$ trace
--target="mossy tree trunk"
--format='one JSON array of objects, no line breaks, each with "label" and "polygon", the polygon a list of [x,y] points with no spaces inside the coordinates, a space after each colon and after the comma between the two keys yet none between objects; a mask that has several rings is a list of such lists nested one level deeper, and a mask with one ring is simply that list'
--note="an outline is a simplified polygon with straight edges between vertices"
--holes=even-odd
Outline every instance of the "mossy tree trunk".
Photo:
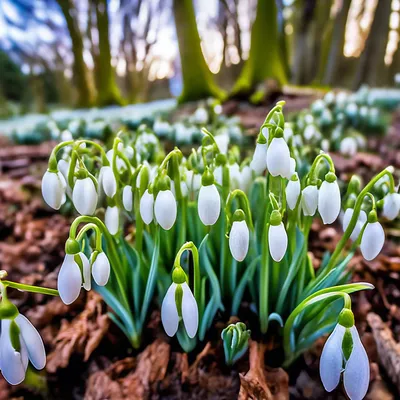
[{"label": "mossy tree trunk", "polygon": [[96,70],[98,76],[96,77],[98,97],[96,102],[101,106],[116,104],[121,104],[122,100],[119,89],[116,83],[115,75],[111,63],[111,54],[109,36],[109,21],[107,0],[92,0],[95,7],[99,41],[98,64]]},{"label": "mossy tree trunk", "polygon": [[268,78],[276,78],[280,83],[284,83],[288,80],[285,72],[284,63],[282,59],[282,53],[279,48],[278,22],[277,15],[277,8],[275,0],[258,0],[256,18],[252,27],[251,34],[251,44],[249,57],[245,64],[241,73],[232,91],[232,96],[247,97],[253,93],[256,86],[264,81]]},{"label": "mossy tree trunk", "polygon": [[215,83],[214,78],[205,61],[201,48],[200,38],[196,23],[193,0],[173,0],[173,9],[181,62],[181,66],[183,82],[183,90],[178,100],[180,103],[210,97],[215,97],[220,99],[224,97],[224,93]]},{"label": "mossy tree trunk", "polygon": [[77,11],[72,0],[56,0],[61,8],[61,9],[66,22],[72,44],[72,50],[74,58],[73,69],[73,79],[78,94],[77,105],[79,107],[90,107],[93,103],[93,94],[89,80],[87,67],[84,61],[83,54],[84,49],[82,35],[79,29]]}]

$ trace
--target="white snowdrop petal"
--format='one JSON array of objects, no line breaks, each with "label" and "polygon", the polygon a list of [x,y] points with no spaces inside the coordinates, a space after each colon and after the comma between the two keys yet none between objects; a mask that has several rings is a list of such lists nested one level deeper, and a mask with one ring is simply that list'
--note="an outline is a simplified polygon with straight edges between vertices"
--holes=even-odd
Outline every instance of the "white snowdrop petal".
[{"label": "white snowdrop petal", "polygon": [[200,189],[198,199],[198,212],[200,219],[203,224],[207,226],[214,225],[218,219],[220,214],[221,205],[221,201],[219,192],[214,184],[206,186],[202,186]]},{"label": "white snowdrop petal", "polygon": [[92,275],[97,285],[102,286],[106,285],[109,279],[110,273],[110,263],[108,258],[104,252],[100,252],[92,266]]},{"label": "white snowdrop petal", "polygon": [[215,140],[219,149],[222,154],[227,154],[229,142],[230,141],[229,136],[228,134],[223,134],[215,136]]},{"label": "white snowdrop petal", "polygon": [[149,225],[153,220],[153,213],[154,199],[153,195],[149,193],[147,189],[146,190],[140,200],[140,211],[141,217],[145,223],[145,224]]},{"label": "white snowdrop petal", "polygon": [[65,201],[66,184],[65,179],[60,172],[54,173],[55,172],[46,171],[42,179],[42,183],[41,185],[43,198],[48,205],[54,209],[58,210]]},{"label": "white snowdrop petal", "polygon": [[284,256],[286,252],[288,243],[288,239],[286,231],[282,222],[278,226],[270,225],[268,234],[269,248],[271,256],[275,262],[280,262]]},{"label": "white snowdrop petal", "polygon": [[246,221],[234,221],[229,235],[229,247],[232,255],[234,259],[240,262],[244,260],[247,254],[249,246],[249,230],[247,226]]},{"label": "white snowdrop petal", "polygon": [[400,209],[400,194],[398,193],[390,193],[385,196],[383,206],[383,214],[386,218],[390,220],[394,220],[399,215]]},{"label": "white snowdrop petal", "polygon": [[300,196],[301,187],[299,179],[295,180],[296,181],[290,180],[288,183],[286,187],[286,198],[289,209],[292,210],[295,208],[298,200],[299,194]]},{"label": "white snowdrop petal", "polygon": [[65,257],[58,276],[58,280],[57,284],[59,293],[62,301],[67,305],[73,303],[79,296],[82,284],[82,278],[81,271],[78,265],[74,260],[74,255],[67,254]]},{"label": "white snowdrop petal", "polygon": [[116,179],[111,166],[105,166],[103,167],[102,168],[102,183],[103,189],[106,195],[111,198],[115,195],[117,190],[117,186]]},{"label": "white snowdrop petal", "polygon": [[171,337],[175,335],[178,329],[179,321],[179,317],[176,305],[175,298],[175,293],[177,285],[174,283],[172,283],[167,292],[163,300],[161,310],[161,318],[164,329],[166,331],[167,335]]},{"label": "white snowdrop petal", "polygon": [[177,214],[177,206],[175,198],[170,190],[159,191],[154,206],[154,211],[156,220],[163,229],[167,230],[171,229],[175,222]]},{"label": "white snowdrop petal", "polygon": [[65,182],[67,182],[69,169],[70,163],[67,161],[63,159],[60,159],[57,164],[58,169],[64,178]]},{"label": "white snowdrop petal", "polygon": [[125,211],[131,212],[132,210],[133,202],[132,187],[128,185],[124,187],[123,192],[122,198],[124,207],[127,210]]},{"label": "white snowdrop petal", "polygon": [[320,360],[320,372],[321,380],[326,391],[330,392],[336,388],[339,382],[342,369],[343,356],[342,353],[342,343],[346,328],[339,324],[337,324],[333,332],[329,337],[326,342],[323,349]]},{"label": "white snowdrop petal", "polygon": [[241,174],[240,189],[245,192],[249,192],[248,191],[250,188],[252,181],[252,170],[250,166],[247,165],[242,168]]},{"label": "white snowdrop petal", "polygon": [[241,174],[239,165],[236,163],[229,165],[229,172],[230,180],[231,190],[239,189],[240,188],[241,180]]},{"label": "white snowdrop petal", "polygon": [[344,387],[348,396],[352,400],[362,400],[365,396],[368,390],[370,375],[370,369],[368,357],[355,326],[350,328],[353,341],[353,348],[350,356],[346,364],[344,375]]},{"label": "white snowdrop petal", "polygon": [[118,233],[119,227],[119,210],[117,206],[110,207],[110,206],[106,208],[105,217],[105,224],[108,230],[111,235],[115,235]]},{"label": "white snowdrop petal", "polygon": [[268,148],[267,143],[263,144],[261,143],[257,143],[255,149],[252,160],[250,166],[255,172],[255,173],[259,175],[262,174],[265,170],[267,166],[267,150]]},{"label": "white snowdrop petal", "polygon": [[81,259],[82,263],[83,278],[83,282],[82,284],[83,288],[87,291],[91,290],[91,278],[90,263],[88,259],[84,253],[80,252],[79,255]]},{"label": "white snowdrop petal", "polygon": [[42,339],[40,335],[36,329],[28,319],[23,315],[19,314],[15,320],[20,330],[21,335],[26,346],[29,358],[34,367],[39,370],[43,369],[46,363],[46,354],[44,346]]},{"label": "white snowdrop petal", "polygon": [[273,176],[278,176],[287,177],[290,172],[290,152],[287,144],[283,138],[273,138],[269,147],[267,151],[267,166],[269,173]]},{"label": "white snowdrop petal", "polygon": [[370,261],[377,257],[381,250],[384,244],[385,238],[384,230],[379,222],[375,222],[373,223],[368,223],[366,227],[362,236],[360,248],[362,254],[364,258],[368,261]]},{"label": "white snowdrop petal", "polygon": [[323,181],[319,190],[318,201],[318,209],[324,224],[330,224],[334,222],[337,218],[340,212],[341,206],[341,201],[340,190],[336,179],[334,182]]},{"label": "white snowdrop petal", "polygon": [[357,144],[356,140],[352,137],[346,137],[341,141],[340,146],[340,152],[341,154],[349,157],[353,157],[357,152]]},{"label": "white snowdrop petal", "polygon": [[[362,229],[364,225],[367,220],[367,216],[364,210],[361,210],[356,224],[350,236],[351,241],[355,241],[357,240]],[[349,225],[351,219],[353,215],[354,211],[352,208],[348,208],[345,212],[343,218],[343,231],[345,231]]]},{"label": "white snowdrop petal", "polygon": [[318,189],[316,185],[310,185],[303,189],[302,194],[301,203],[303,212],[305,216],[311,216],[315,215],[317,209],[318,203]]},{"label": "white snowdrop petal", "polygon": [[1,367],[1,371],[3,376],[9,384],[15,385],[19,384],[25,379],[26,367],[26,361],[24,361],[28,357],[23,357],[22,353],[23,349],[22,350],[23,343],[21,343],[21,353],[16,351],[13,347],[11,341],[9,332],[11,323],[11,320],[7,319],[3,319],[1,322],[0,352]]},{"label": "white snowdrop petal", "polygon": [[82,179],[78,179],[75,183],[73,190],[72,196],[74,205],[77,211],[82,215],[93,215],[96,209],[97,205],[98,198],[96,189],[94,184],[90,177]]},{"label": "white snowdrop petal", "polygon": [[189,337],[192,338],[196,335],[198,328],[198,306],[196,300],[193,295],[189,287],[185,281],[181,286],[183,291],[182,304],[182,317],[186,331]]}]

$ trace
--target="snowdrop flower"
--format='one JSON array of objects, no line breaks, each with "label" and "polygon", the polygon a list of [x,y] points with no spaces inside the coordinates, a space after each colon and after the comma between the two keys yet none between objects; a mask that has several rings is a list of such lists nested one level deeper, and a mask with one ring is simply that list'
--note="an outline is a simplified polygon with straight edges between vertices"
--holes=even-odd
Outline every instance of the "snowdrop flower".
[{"label": "snowdrop flower", "polygon": [[361,252],[364,258],[368,261],[370,261],[377,257],[383,247],[385,239],[384,231],[381,225],[377,220],[376,213],[375,211],[371,211],[368,217],[368,221],[366,226],[362,235],[360,247]]},{"label": "snowdrop flower", "polygon": [[163,229],[167,230],[171,229],[175,222],[177,214],[177,206],[175,198],[170,188],[165,190],[161,190],[157,195],[154,206],[154,212],[156,220]]},{"label": "snowdrop flower", "polygon": [[161,310],[161,318],[163,326],[168,336],[173,337],[177,332],[180,320],[183,320],[184,326],[187,333],[190,338],[195,337],[198,329],[198,308],[196,300],[190,288],[186,282],[186,276],[181,268],[176,268],[173,272],[173,282],[169,288],[163,300]]},{"label": "snowdrop flower", "polygon": [[242,210],[237,210],[233,216],[234,221],[231,228],[229,236],[229,247],[232,255],[234,259],[240,262],[244,260],[247,254],[249,246],[249,229],[244,218],[244,214]]},{"label": "snowdrop flower", "polygon": [[245,192],[247,192],[249,189],[251,185],[252,181],[252,170],[250,166],[246,165],[242,168],[241,172],[240,189]]},{"label": "snowdrop flower", "polygon": [[267,166],[268,170],[272,176],[278,176],[287,177],[290,173],[290,155],[289,148],[283,137],[279,136],[275,136],[272,140],[270,145],[267,150]]},{"label": "snowdrop flower", "polygon": [[208,113],[206,109],[202,107],[198,107],[193,116],[193,119],[195,123],[200,124],[206,124],[208,121]]},{"label": "snowdrop flower", "polygon": [[100,173],[102,178],[101,182],[104,192],[108,197],[112,198],[116,194],[117,188],[117,184],[116,179],[111,166],[103,166],[101,169]]},{"label": "snowdrop flower", "polygon": [[357,117],[356,116],[358,112],[358,106],[354,103],[349,103],[346,107],[346,114],[351,118]]},{"label": "snowdrop flower", "polygon": [[341,206],[341,200],[340,191],[335,173],[331,173],[326,174],[325,179],[322,183],[319,190],[318,201],[318,209],[324,224],[330,224],[334,222],[337,218],[340,212]]},{"label": "snowdrop flower", "polygon": [[291,124],[289,123],[285,123],[284,127],[284,131],[283,136],[285,141],[288,142],[290,138],[294,136],[294,132]]},{"label": "snowdrop flower", "polygon": [[313,125],[307,125],[305,129],[303,134],[305,139],[308,141],[309,141],[315,136],[317,131],[315,126]]},{"label": "snowdrop flower", "polygon": [[64,177],[60,171],[54,172],[47,170],[43,176],[41,188],[43,197],[46,203],[52,208],[57,210],[65,203],[66,199],[66,189],[67,185]]},{"label": "snowdrop flower", "polygon": [[[13,385],[19,384],[24,381],[29,360],[35,368],[39,370],[43,369],[46,363],[46,355],[43,342],[37,330],[25,316],[18,314],[14,320],[8,319],[4,319],[0,321],[1,325],[0,348],[0,369],[7,382]],[[13,347],[17,344],[17,348]]]},{"label": "snowdrop flower", "polygon": [[[116,161],[116,165],[118,170],[120,170],[124,168],[125,167],[125,163],[124,162],[121,158],[117,156]],[[113,163],[114,150],[110,149],[106,154],[108,160],[111,166]],[[123,150],[123,145],[124,144],[120,143],[118,145],[118,150],[122,152]]]},{"label": "snowdrop flower", "polygon": [[214,225],[217,221],[220,215],[221,203],[220,195],[214,183],[214,175],[209,171],[207,169],[203,176],[202,181],[202,186],[200,189],[198,199],[198,213],[201,221],[204,225],[209,226]]},{"label": "snowdrop flower", "polygon": [[97,285],[101,286],[105,286],[109,280],[110,272],[110,263],[105,253],[103,251],[99,252],[94,252],[92,255],[90,260],[92,276]]},{"label": "snowdrop flower", "polygon": [[308,185],[302,192],[301,203],[303,212],[305,216],[311,216],[315,215],[318,205],[318,189],[316,185]]},{"label": "snowdrop flower", "polygon": [[230,141],[229,136],[228,134],[222,134],[215,136],[215,140],[219,149],[222,154],[227,154],[229,142]]},{"label": "snowdrop flower", "polygon": [[280,262],[284,256],[286,252],[288,243],[288,239],[286,231],[279,211],[274,210],[271,215],[269,231],[268,232],[268,239],[270,254],[274,261]]},{"label": "snowdrop flower", "polygon": [[398,193],[389,193],[384,197],[383,206],[383,216],[388,219],[390,220],[394,220],[399,215],[400,209],[400,194]]},{"label": "snowdrop flower", "polygon": [[126,210],[126,211],[130,212],[132,211],[133,201],[132,187],[129,185],[128,185],[124,187],[122,195],[122,199],[124,207]]},{"label": "snowdrop flower", "polygon": [[341,141],[340,146],[340,153],[345,156],[352,157],[357,154],[357,144],[356,140],[352,137],[346,137]]},{"label": "snowdrop flower", "polygon": [[257,175],[261,175],[265,170],[267,166],[267,151],[268,147],[267,142],[263,143],[257,142],[252,161],[251,160],[250,166],[255,172]]},{"label": "snowdrop flower", "polygon": [[72,195],[73,202],[76,209],[81,215],[93,215],[96,209],[97,205],[98,197],[95,185],[90,177],[87,177],[82,179],[77,179],[74,185]]},{"label": "snowdrop flower", "polygon": [[147,188],[140,200],[140,214],[143,221],[148,225],[153,221],[153,214],[154,198],[153,194],[149,193],[148,189]]},{"label": "snowdrop flower", "polygon": [[67,160],[63,159],[60,159],[57,164],[58,169],[64,177],[66,183],[68,180],[68,175],[70,164]]},{"label": "snowdrop flower", "polygon": [[192,170],[188,170],[186,173],[186,183],[188,188],[190,192],[195,192],[199,190],[201,186],[201,175],[199,174],[194,173]]},{"label": "snowdrop flower", "polygon": [[[320,376],[325,389],[330,392],[336,388],[339,382],[342,371],[344,378],[344,387],[347,394],[351,400],[359,400],[363,399],[367,392],[369,384],[370,373],[368,356],[364,348],[354,323],[354,317],[352,313],[349,309],[343,309],[339,317],[339,321],[334,330],[326,342],[320,360]],[[343,371],[343,362],[345,366]],[[351,347],[349,343],[352,343]]]},{"label": "snowdrop flower", "polygon": [[105,213],[105,224],[108,230],[111,235],[115,235],[118,233],[119,227],[119,209],[116,205],[114,206],[108,206]]},{"label": "snowdrop flower", "polygon": [[[357,240],[362,229],[364,225],[367,221],[367,216],[364,210],[360,210],[360,213],[358,217],[357,222],[350,236],[351,241],[355,241]],[[355,210],[351,208],[347,208],[344,214],[343,219],[343,231],[346,231],[349,225],[349,224]]]},{"label": "snowdrop flower", "polygon": [[230,180],[231,190],[239,189],[240,187],[242,178],[239,165],[236,163],[229,165],[229,172]]},{"label": "snowdrop flower", "polygon": [[[85,283],[85,289],[90,290],[90,280],[87,280],[88,274],[90,277],[90,263],[84,253],[80,252],[74,254],[66,254],[58,276],[58,280],[57,284],[59,293],[62,301],[67,305],[73,303],[79,296],[82,285]],[[84,282],[82,279],[82,273],[85,280]]]},{"label": "snowdrop flower", "polygon": [[286,198],[289,209],[292,210],[295,208],[300,194],[301,188],[300,181],[296,172],[289,181],[287,185],[285,190],[286,194]]}]

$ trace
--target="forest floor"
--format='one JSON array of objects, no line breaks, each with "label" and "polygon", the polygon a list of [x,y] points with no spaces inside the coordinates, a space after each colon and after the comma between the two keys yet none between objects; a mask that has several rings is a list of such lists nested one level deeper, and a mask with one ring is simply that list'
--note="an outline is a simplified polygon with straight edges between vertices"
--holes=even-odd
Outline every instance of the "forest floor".
[{"label": "forest floor", "polygon": [[[12,291],[14,302],[39,330],[45,343],[47,354],[46,372],[30,379],[43,388],[37,392],[26,386],[11,387],[0,376],[0,400],[13,398],[98,399],[235,399],[238,395],[242,399],[329,399],[346,399],[342,389],[326,394],[320,381],[318,369],[320,355],[325,339],[321,339],[286,371],[273,367],[275,354],[269,344],[251,342],[249,354],[231,369],[225,366],[222,346],[217,334],[198,346],[198,352],[188,356],[180,351],[176,341],[168,338],[162,331],[159,310],[154,309],[147,324],[142,349],[134,352],[123,335],[107,316],[107,310],[99,295],[82,291],[81,298],[71,306],[64,305],[60,299]],[[64,253],[64,245],[68,235],[71,217],[54,213],[45,206],[41,198],[40,183],[53,143],[44,143],[38,146],[15,146],[4,140],[0,145],[0,164],[3,172],[0,176],[0,268],[8,271],[11,280],[55,288],[57,276]],[[388,239],[380,257],[368,263],[358,254],[352,259],[351,266],[354,270],[353,281],[367,281],[374,284],[376,290],[354,294],[354,310],[360,335],[368,353],[371,365],[371,382],[367,399],[385,400],[400,398],[400,249],[399,245],[400,229],[394,225],[386,227]],[[376,154],[362,153],[351,159],[346,159],[334,154],[336,169],[343,178],[356,171],[367,177],[390,164],[400,168],[400,140],[400,113],[396,113],[390,132],[384,139],[369,139],[369,148],[375,150]],[[339,226],[327,227],[314,222],[310,238],[314,264],[318,268],[323,252],[334,249],[341,235]],[[252,107],[233,103],[225,105],[225,111],[239,115],[250,134],[262,123],[267,111],[266,107]],[[299,108],[307,107],[309,99],[289,99],[288,104]],[[227,321],[216,322],[216,332],[220,332]]]}]

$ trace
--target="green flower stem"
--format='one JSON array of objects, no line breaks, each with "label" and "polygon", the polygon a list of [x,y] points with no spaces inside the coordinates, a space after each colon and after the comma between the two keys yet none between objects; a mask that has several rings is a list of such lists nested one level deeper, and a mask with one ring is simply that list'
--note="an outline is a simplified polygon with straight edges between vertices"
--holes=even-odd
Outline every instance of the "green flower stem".
[{"label": "green flower stem", "polygon": [[259,284],[260,286],[259,302],[260,301],[259,305],[260,325],[261,331],[264,335],[267,331],[268,327],[268,310],[269,298],[268,300],[269,292],[269,266],[270,260],[269,249],[268,236],[269,224],[267,224],[263,232],[262,243],[262,249],[261,264]]},{"label": "green flower stem", "polygon": [[285,101],[279,101],[269,112],[266,117],[264,122],[260,128],[260,132],[262,135],[262,128],[267,127],[268,124],[272,118],[275,112],[282,111],[283,106],[285,105]]},{"label": "green flower stem", "polygon": [[388,167],[375,176],[364,188],[357,197],[352,217],[347,228],[335,249],[329,261],[327,266],[324,270],[323,275],[327,274],[336,264],[337,260],[341,253],[344,247],[351,235],[357,223],[363,201],[366,195],[381,178],[386,175],[389,177],[390,183],[390,191],[394,193],[394,180],[392,175],[389,170],[390,167]]},{"label": "green flower stem", "polygon": [[0,282],[6,287],[8,287],[27,292],[45,294],[43,295],[59,296],[59,294],[58,290],[54,289],[30,285],[5,280]]},{"label": "green flower stem", "polygon": [[72,149],[70,163],[68,173],[68,185],[72,188],[74,185],[74,176],[76,167],[76,163],[78,159],[78,154],[76,150],[74,145],[73,151]]},{"label": "green flower stem", "polygon": [[331,158],[328,154],[324,153],[323,153],[321,154],[320,154],[315,158],[308,175],[308,179],[311,184],[314,180],[314,176],[316,172],[316,169],[319,163],[323,160],[327,161],[329,165],[330,172],[335,173],[335,169],[334,164]]},{"label": "green flower stem", "polygon": [[107,158],[106,153],[101,145],[91,140],[85,139],[81,139],[76,142],[77,143],[77,147],[79,147],[80,144],[85,143],[90,145],[94,147],[99,151],[101,155],[102,165],[104,166],[108,166],[109,164],[109,162]]},{"label": "green flower stem", "polygon": [[84,226],[79,232],[76,238],[78,242],[82,240],[85,233],[90,230],[94,230],[96,237],[96,250],[101,251],[102,251],[101,238],[101,234],[100,230],[97,225],[93,223],[89,223]]},{"label": "green flower stem", "polygon": [[180,159],[182,156],[182,155],[181,151],[177,148],[176,148],[169,153],[168,153],[160,165],[159,170],[161,171],[166,168],[168,162],[172,157],[177,155]]},{"label": "green flower stem", "polygon": [[214,135],[205,128],[203,128],[205,127],[201,128],[202,133],[209,137],[213,143],[216,147],[217,148],[217,152],[220,153],[220,150],[216,141]]},{"label": "green flower stem", "polygon": [[72,140],[68,141],[62,142],[55,146],[52,151],[49,157],[49,163],[48,168],[49,172],[54,172],[54,173],[58,172],[57,161],[57,153],[63,148],[70,145],[74,144],[74,140]]},{"label": "green flower stem", "polygon": [[234,199],[237,197],[239,198],[240,207],[244,209],[247,224],[252,231],[254,231],[254,226],[252,221],[252,217],[250,205],[248,198],[245,193],[241,190],[240,189],[236,189],[230,193],[227,200],[225,210],[226,208],[226,213],[229,217],[229,221],[231,218],[231,205]]}]

